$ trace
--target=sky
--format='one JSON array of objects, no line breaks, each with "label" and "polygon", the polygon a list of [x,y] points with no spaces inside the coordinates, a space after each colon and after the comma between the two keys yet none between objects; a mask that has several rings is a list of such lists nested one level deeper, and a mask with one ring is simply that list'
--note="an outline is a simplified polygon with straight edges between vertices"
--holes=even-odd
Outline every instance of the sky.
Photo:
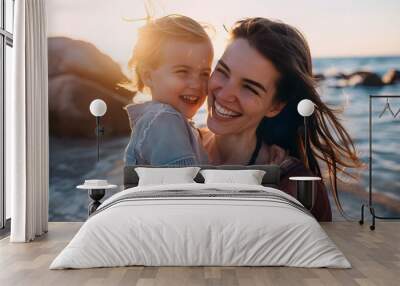
[{"label": "sky", "polygon": [[[188,0],[153,0],[147,2],[153,17],[158,17],[173,13],[179,13],[193,18],[198,21],[212,25],[215,30],[213,41],[216,59],[222,55],[228,35],[223,26],[230,27],[237,20],[248,17],[260,16],[283,21],[298,28],[305,36],[309,43],[313,57],[400,55],[400,0],[337,0],[333,1],[323,0],[303,0],[299,1],[279,0],[225,0],[221,1],[211,0],[192,1]],[[146,16],[144,1],[134,0],[47,0],[48,28],[48,36],[68,36],[72,38],[88,41],[94,44],[103,52],[109,55],[125,69],[128,60],[135,42],[137,28],[145,23],[141,21],[130,22],[125,19],[137,19]]]}]

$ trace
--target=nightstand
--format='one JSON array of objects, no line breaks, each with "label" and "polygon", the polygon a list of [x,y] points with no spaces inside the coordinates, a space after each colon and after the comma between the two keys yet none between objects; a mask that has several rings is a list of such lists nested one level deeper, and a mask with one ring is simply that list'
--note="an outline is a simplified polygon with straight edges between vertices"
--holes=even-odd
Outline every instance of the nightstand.
[{"label": "nightstand", "polygon": [[297,177],[290,177],[289,180],[296,181],[297,185],[297,198],[304,206],[306,208],[310,211],[313,207],[315,202],[315,196],[316,182],[321,180],[321,178],[319,177],[303,176],[299,176]]},{"label": "nightstand", "polygon": [[100,200],[103,198],[107,189],[112,189],[117,187],[117,185],[108,184],[107,180],[85,180],[85,183],[76,187],[79,189],[87,190],[89,196],[92,200],[93,201],[89,203],[88,208],[88,216],[90,216],[101,204]]}]

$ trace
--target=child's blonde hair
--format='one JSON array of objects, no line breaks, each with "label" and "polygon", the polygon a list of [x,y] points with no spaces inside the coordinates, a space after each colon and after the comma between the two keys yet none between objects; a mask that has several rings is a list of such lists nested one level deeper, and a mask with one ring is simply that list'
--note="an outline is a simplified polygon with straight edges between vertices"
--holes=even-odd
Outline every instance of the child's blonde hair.
[{"label": "child's blonde hair", "polygon": [[139,29],[137,41],[133,50],[133,54],[128,63],[128,67],[134,72],[134,78],[133,82],[137,91],[143,91],[144,85],[141,74],[144,68],[156,68],[160,61],[161,51],[166,42],[172,39],[175,40],[181,40],[189,42],[209,42],[211,45],[211,41],[203,26],[194,20],[183,15],[171,14],[155,20],[151,20]]}]

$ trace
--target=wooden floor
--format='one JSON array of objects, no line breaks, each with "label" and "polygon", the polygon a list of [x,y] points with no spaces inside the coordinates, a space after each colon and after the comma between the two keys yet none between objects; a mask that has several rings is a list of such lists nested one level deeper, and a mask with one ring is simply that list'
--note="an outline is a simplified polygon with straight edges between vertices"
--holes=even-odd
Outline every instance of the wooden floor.
[{"label": "wooden floor", "polygon": [[367,225],[361,226],[356,223],[345,222],[323,223],[323,227],[349,260],[354,268],[348,270],[332,269],[312,269],[281,267],[131,267],[76,270],[48,270],[49,265],[55,257],[66,245],[80,227],[82,223],[50,223],[48,234],[31,243],[11,244],[8,238],[0,240],[0,286],[35,285],[69,286],[82,285],[165,285],[169,286],[188,285],[253,285],[257,286],[266,285],[366,285],[400,285],[400,222],[379,222],[375,231],[370,231]]}]

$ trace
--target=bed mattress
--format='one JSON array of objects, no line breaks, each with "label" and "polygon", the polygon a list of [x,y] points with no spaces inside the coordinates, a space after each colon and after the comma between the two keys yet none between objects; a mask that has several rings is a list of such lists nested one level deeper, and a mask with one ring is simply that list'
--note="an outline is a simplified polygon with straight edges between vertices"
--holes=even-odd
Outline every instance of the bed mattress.
[{"label": "bed mattress", "polygon": [[50,265],[50,269],[109,267],[136,265],[153,266],[277,266],[351,268],[350,264],[343,254],[328,236],[315,219],[296,199],[277,189],[254,185],[224,184],[205,184],[194,183],[187,184],[140,186],[124,190],[107,199],[99,208],[82,226],[75,236]]}]

